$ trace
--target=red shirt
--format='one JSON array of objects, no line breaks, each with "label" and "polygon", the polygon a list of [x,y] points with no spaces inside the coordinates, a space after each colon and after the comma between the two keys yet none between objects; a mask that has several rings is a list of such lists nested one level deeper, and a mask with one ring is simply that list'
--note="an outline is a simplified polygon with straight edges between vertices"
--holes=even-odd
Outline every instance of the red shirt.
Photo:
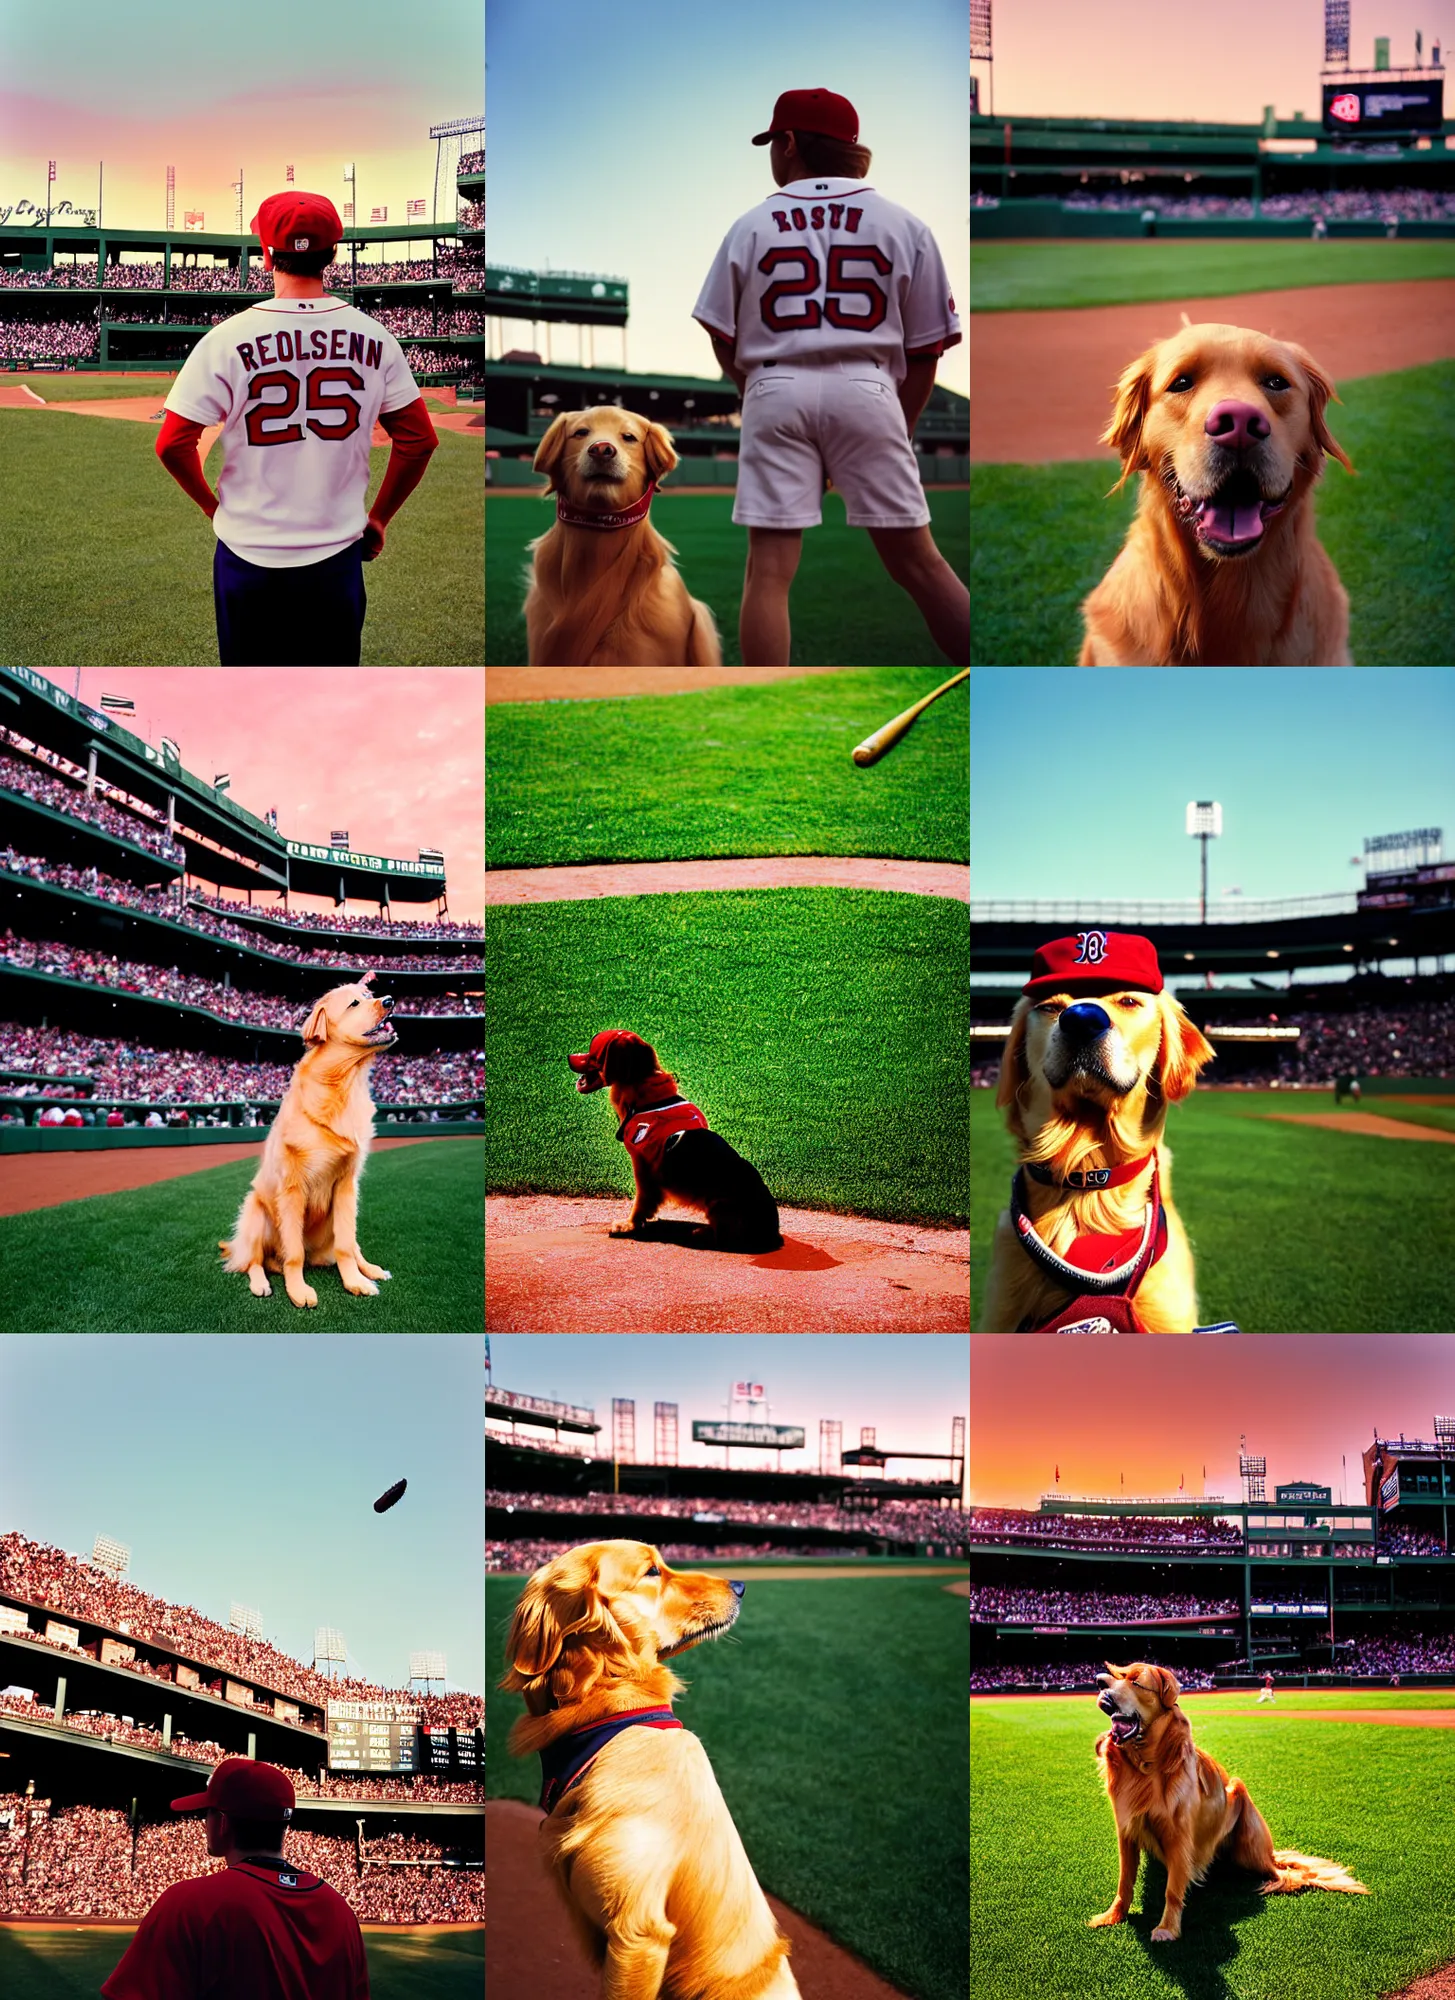
[{"label": "red shirt", "polygon": [[345,1899],[317,1877],[285,1863],[244,1862],[165,1890],[145,1916],[120,1963],[100,1989],[106,2000],[369,2000],[368,1973],[359,1922]]},{"label": "red shirt", "polygon": [[707,1130],[709,1123],[696,1105],[684,1100],[674,1098],[662,1105],[638,1110],[622,1120],[617,1136],[626,1147],[634,1164],[639,1161],[653,1174],[661,1174],[665,1142],[675,1134],[690,1130]]}]

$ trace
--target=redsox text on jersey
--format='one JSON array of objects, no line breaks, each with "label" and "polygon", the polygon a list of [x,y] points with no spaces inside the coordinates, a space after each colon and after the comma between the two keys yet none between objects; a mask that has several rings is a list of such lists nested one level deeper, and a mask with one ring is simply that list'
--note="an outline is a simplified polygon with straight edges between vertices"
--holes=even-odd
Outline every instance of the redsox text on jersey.
[{"label": "redsox text on jersey", "polygon": [[[156,453],[182,488],[212,519],[215,533],[214,590],[220,662],[225,665],[357,665],[366,603],[361,564],[381,553],[387,523],[419,482],[439,441],[398,341],[382,324],[325,290],[321,274],[332,264],[344,227],[327,197],[290,190],[264,200],[251,225],[264,249],[264,267],[274,274],[274,296],[223,321],[198,340],[169,393]],[[376,419],[391,438],[391,456],[372,511],[366,514],[370,443]],[[196,448],[205,426],[221,423],[224,459],[216,496],[207,485]]]},{"label": "redsox text on jersey", "polygon": [[744,664],[790,664],[789,589],[798,566],[803,528],[819,525],[826,477],[844,495],[849,525],[865,527],[891,576],[910,594],[941,651],[956,664],[969,664],[969,591],[936,547],[910,437],[934,385],[938,356],[962,338],[945,267],[929,227],[866,182],[872,154],[858,143],[858,114],[847,99],[823,88],[782,92],[756,145],[768,145],[777,192],[739,218],[723,241],[693,311],[743,398],[734,523],[749,527],[749,550],[739,623]]}]

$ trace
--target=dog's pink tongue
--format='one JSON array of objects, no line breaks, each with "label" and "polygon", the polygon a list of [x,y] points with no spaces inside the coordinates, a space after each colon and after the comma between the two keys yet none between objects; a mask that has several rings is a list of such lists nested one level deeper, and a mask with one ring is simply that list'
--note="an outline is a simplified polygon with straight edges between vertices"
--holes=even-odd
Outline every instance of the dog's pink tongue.
[{"label": "dog's pink tongue", "polygon": [[1206,529],[1218,540],[1231,544],[1253,541],[1261,537],[1263,524],[1260,504],[1256,501],[1235,503],[1212,500],[1203,504],[1199,518]]}]

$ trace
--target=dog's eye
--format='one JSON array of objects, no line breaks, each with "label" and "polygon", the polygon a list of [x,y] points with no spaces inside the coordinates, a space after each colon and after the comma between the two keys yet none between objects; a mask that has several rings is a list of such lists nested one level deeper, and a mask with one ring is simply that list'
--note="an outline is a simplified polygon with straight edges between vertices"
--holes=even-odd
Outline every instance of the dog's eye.
[{"label": "dog's eye", "polygon": [[627,433],[623,433],[623,441],[633,443],[638,441],[635,434]]},{"label": "dog's eye", "polygon": [[587,427],[581,427],[572,432],[572,436],[576,437],[589,435],[589,431]]},{"label": "dog's eye", "polygon": [[359,1003],[359,1002],[356,998],[349,1003],[350,1008],[356,1007]]},{"label": "dog's eye", "polygon": [[1265,379],[1264,387],[1273,393],[1280,393],[1288,390],[1291,386],[1287,379],[1280,374],[1274,373]]},{"label": "dog's eye", "polygon": [[656,1566],[652,1566],[646,1573],[646,1577],[660,1577],[660,1569]]},{"label": "dog's eye", "polygon": [[1193,386],[1193,378],[1187,371],[1183,371],[1168,384],[1165,393],[1184,393]]}]

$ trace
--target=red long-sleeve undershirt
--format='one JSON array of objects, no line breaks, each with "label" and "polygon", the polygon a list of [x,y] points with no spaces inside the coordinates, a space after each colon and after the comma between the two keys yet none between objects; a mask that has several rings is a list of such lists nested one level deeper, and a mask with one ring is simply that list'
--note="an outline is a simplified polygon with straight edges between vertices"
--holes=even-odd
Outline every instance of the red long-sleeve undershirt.
[{"label": "red long-sleeve undershirt", "polygon": [[[379,422],[391,439],[391,452],[383,481],[370,512],[370,518],[386,526],[423,477],[430,456],[439,444],[422,395],[399,411],[379,414]],[[219,503],[204,475],[197,447],[206,426],[167,410],[156,444],[156,455],[183,490],[211,519]]]}]

